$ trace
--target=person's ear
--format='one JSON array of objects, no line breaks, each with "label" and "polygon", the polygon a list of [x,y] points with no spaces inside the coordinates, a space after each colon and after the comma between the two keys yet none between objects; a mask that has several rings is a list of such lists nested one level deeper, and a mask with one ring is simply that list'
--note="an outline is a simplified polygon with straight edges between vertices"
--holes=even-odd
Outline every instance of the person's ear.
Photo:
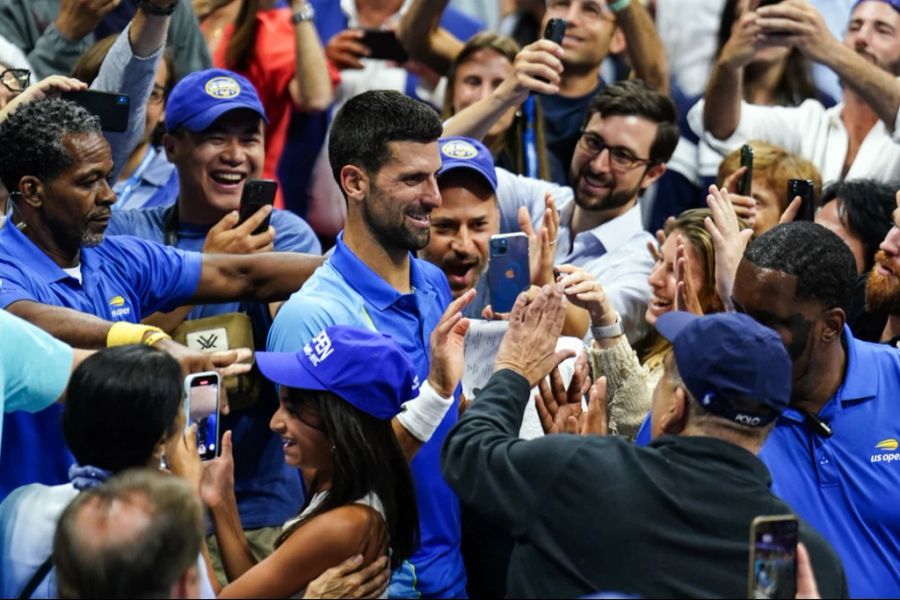
[{"label": "person's ear", "polygon": [[666,167],[665,163],[653,163],[647,170],[641,183],[641,190],[642,192],[655,182],[662,177],[666,170]]},{"label": "person's ear", "polygon": [[355,202],[360,202],[364,200],[368,194],[370,185],[369,176],[363,169],[355,165],[344,165],[339,172],[339,179],[340,185],[348,202],[349,207]]},{"label": "person's ear", "polygon": [[172,584],[169,597],[176,599],[198,598],[200,593],[200,583],[197,564],[193,562],[184,573]]},{"label": "person's ear", "polygon": [[825,311],[823,321],[823,329],[821,335],[822,342],[827,343],[831,343],[838,339],[839,342],[846,320],[846,315],[842,308],[833,308]]},{"label": "person's ear", "polygon": [[43,183],[36,176],[26,176],[19,180],[18,189],[20,196],[24,201],[28,205],[35,208],[39,208],[42,204],[45,192]]},{"label": "person's ear", "polygon": [[177,150],[177,141],[174,134],[167,132],[163,135],[162,143],[168,162],[175,163],[178,155]]},{"label": "person's ear", "polygon": [[618,55],[622,54],[626,51],[627,43],[624,32],[621,27],[616,26],[611,37],[609,47],[609,54]]},{"label": "person's ear", "polygon": [[664,411],[659,417],[659,427],[662,434],[677,435],[683,431],[687,423],[687,399],[685,390],[681,385],[677,385],[670,397]]}]

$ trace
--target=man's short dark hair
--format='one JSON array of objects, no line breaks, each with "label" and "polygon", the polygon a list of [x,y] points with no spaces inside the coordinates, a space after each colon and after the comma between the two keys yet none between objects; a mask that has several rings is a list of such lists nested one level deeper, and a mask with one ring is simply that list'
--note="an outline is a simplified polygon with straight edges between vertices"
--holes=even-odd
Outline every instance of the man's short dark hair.
[{"label": "man's short dark hair", "polygon": [[99,119],[82,107],[72,102],[60,99],[44,99],[20,105],[0,126],[0,179],[9,191],[15,191],[21,178],[30,175],[45,181],[52,180],[72,166],[73,160],[63,143],[64,136],[71,134],[102,133]]},{"label": "man's short dark hair", "polygon": [[[197,561],[205,528],[201,503],[185,480],[147,468],[127,471],[98,486],[81,492],[64,511],[58,523],[53,545],[53,553],[59,598],[169,598],[171,586]],[[145,523],[121,523],[122,516],[117,517],[118,507],[124,504],[142,511],[149,517]],[[92,511],[92,521],[104,524],[99,530],[79,528],[80,514],[87,510]]]},{"label": "man's short dark hair", "polygon": [[604,117],[615,116],[638,116],[658,124],[657,132],[650,150],[650,160],[659,163],[665,163],[671,158],[679,139],[676,107],[670,98],[647,85],[644,81],[638,79],[621,81],[605,88],[594,97],[585,116],[583,128],[596,112]]},{"label": "man's short dark hair", "polygon": [[62,428],[65,440],[79,464],[93,466],[115,472],[147,465],[159,440],[172,434],[182,397],[182,373],[179,363],[167,353],[145,345],[127,345],[104,349],[89,357],[74,371],[68,386],[62,417]]},{"label": "man's short dark hair", "polygon": [[822,195],[821,206],[835,199],[839,199],[838,216],[844,226],[861,239],[865,253],[864,272],[870,270],[874,264],[874,257],[880,244],[893,226],[892,215],[897,206],[895,194],[897,189],[897,184],[888,184],[870,179],[855,180],[836,182],[826,187]]},{"label": "man's short dark hair", "polygon": [[399,92],[390,90],[376,90],[364,92],[350,99],[341,108],[334,119],[329,139],[328,152],[334,178],[340,185],[340,171],[346,165],[355,165],[370,173],[375,173],[390,159],[387,144],[394,141],[406,141],[426,143],[435,141],[442,135],[442,124],[436,112],[430,107]]},{"label": "man's short dark hair", "polygon": [[796,300],[813,300],[821,304],[824,309],[840,308],[847,312],[857,276],[854,256],[844,241],[830,230],[811,222],[794,222],[776,226],[751,242],[745,251],[744,258],[759,268],[781,272],[797,277],[797,286],[795,296]]}]

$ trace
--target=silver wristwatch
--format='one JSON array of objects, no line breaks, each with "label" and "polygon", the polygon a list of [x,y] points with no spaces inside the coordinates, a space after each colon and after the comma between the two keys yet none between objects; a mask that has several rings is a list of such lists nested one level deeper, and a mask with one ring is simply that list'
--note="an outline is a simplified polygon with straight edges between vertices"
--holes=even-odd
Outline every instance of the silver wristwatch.
[{"label": "silver wristwatch", "polygon": [[315,11],[312,5],[305,3],[302,7],[292,14],[291,20],[293,24],[296,24],[304,22],[309,22],[313,20],[315,16]]},{"label": "silver wristwatch", "polygon": [[624,335],[625,331],[621,316],[617,316],[616,322],[610,325],[604,326],[591,325],[591,333],[594,339],[599,340],[612,338]]}]

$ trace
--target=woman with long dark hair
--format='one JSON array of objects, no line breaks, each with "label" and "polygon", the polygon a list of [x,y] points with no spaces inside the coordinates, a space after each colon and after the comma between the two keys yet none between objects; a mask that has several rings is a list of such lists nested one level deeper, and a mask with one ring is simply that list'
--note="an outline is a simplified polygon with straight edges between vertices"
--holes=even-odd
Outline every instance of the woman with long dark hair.
[{"label": "woman with long dark hair", "polygon": [[391,421],[403,403],[417,396],[418,382],[412,362],[388,335],[346,326],[334,326],[322,331],[299,353],[256,353],[257,364],[264,375],[280,386],[280,406],[271,419],[271,428],[282,437],[285,462],[312,475],[304,506],[299,515],[287,522],[272,554],[257,563],[238,521],[233,488],[230,433],[223,435],[222,456],[207,465],[200,488],[204,501],[208,503],[223,564],[230,583],[221,590],[220,597],[289,597],[302,594],[311,580],[357,553],[367,565],[387,554],[392,569],[398,568],[418,544],[418,521],[414,488],[406,458],[395,436]]}]

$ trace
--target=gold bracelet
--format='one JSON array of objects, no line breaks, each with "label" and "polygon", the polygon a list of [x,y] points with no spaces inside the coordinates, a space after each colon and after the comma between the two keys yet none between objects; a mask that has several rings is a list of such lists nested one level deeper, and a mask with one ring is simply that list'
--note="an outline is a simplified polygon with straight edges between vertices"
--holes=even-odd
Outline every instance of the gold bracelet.
[{"label": "gold bracelet", "polygon": [[143,342],[145,336],[149,332],[157,332],[166,335],[160,328],[152,326],[121,321],[113,324],[109,330],[107,336],[107,347],[131,344],[139,344]]}]

